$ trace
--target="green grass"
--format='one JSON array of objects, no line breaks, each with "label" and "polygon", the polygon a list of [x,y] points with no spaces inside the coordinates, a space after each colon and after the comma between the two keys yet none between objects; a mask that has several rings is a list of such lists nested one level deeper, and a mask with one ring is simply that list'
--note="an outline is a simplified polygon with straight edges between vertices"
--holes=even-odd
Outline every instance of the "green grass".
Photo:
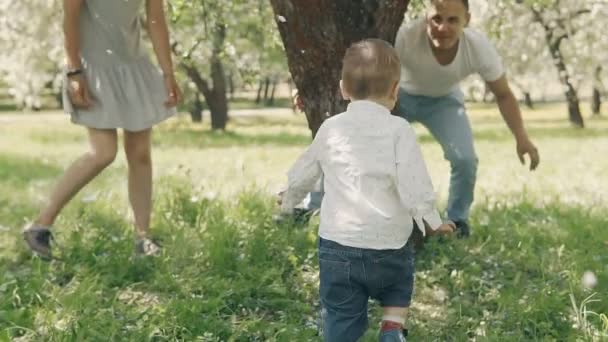
[{"label": "green grass", "polygon": [[[28,119],[4,122],[0,126],[0,341],[318,341],[316,322],[318,315],[318,271],[316,255],[316,219],[306,226],[273,223],[274,207],[272,193],[285,182],[285,172],[309,140],[304,118],[287,113],[283,116],[233,117],[227,133],[212,133],[206,125],[194,127],[181,117],[160,126],[154,135],[155,189],[152,228],[165,248],[161,258],[134,259],[130,211],[127,204],[124,156],[82,191],[65,209],[56,224],[62,260],[46,263],[31,257],[21,242],[20,228],[37,213],[60,173],[87,145],[83,130],[65,121],[32,114]],[[470,240],[430,241],[417,257],[416,293],[409,322],[412,341],[600,341],[608,338],[608,234],[606,217],[608,184],[605,180],[608,120],[588,120],[588,130],[571,129],[557,106],[549,106],[527,113],[527,124],[541,152],[541,168],[531,173],[518,164],[513,141],[495,109],[473,106],[471,112],[480,164],[476,201],[472,216],[474,234]],[[422,127],[416,128],[442,207],[447,193],[448,168],[437,145]],[[375,341],[380,307],[371,306],[371,327],[363,341]],[[592,271],[599,281],[594,289],[583,288],[581,279],[585,271]]]}]

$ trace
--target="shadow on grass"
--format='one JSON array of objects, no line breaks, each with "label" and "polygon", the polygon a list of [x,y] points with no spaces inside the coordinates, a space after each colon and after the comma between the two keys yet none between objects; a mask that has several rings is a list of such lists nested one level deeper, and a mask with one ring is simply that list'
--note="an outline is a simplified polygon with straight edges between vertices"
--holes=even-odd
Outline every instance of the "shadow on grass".
[{"label": "shadow on grass", "polygon": [[83,143],[86,139],[86,134],[84,130],[76,132],[57,129],[51,130],[45,129],[47,130],[33,132],[29,135],[29,139],[36,142],[47,145],[62,144],[72,144]]},{"label": "shadow on grass", "polygon": [[[590,128],[582,129],[562,127],[548,127],[544,128],[536,127],[529,127],[527,130],[531,139],[558,139],[556,138],[577,140],[584,139],[590,139],[604,137],[608,137],[608,128]],[[510,141],[514,139],[510,131],[509,131],[505,125],[502,129],[476,129],[473,126],[474,141],[492,141],[499,142]],[[428,143],[436,140],[426,132],[419,134],[419,141],[422,143]]]},{"label": "shadow on grass", "polygon": [[[224,147],[269,145],[280,146],[307,146],[311,140],[305,127],[305,123],[299,122],[285,122],[285,118],[251,117],[240,117],[235,119],[233,124],[237,131],[218,132],[194,127],[189,124],[182,123],[160,131],[155,137],[154,142],[162,146]],[[565,120],[548,120],[542,124],[528,127],[528,132],[532,139],[553,139],[557,138],[578,140],[583,139],[591,139],[601,137],[608,137],[608,127],[588,127],[584,129],[569,127]],[[512,134],[504,124],[498,123],[496,128],[477,128],[473,125],[474,140],[479,141],[493,141],[500,142],[513,140]],[[281,132],[277,133],[263,133],[263,127],[273,128],[282,127],[296,127],[303,128],[302,133]],[[428,143],[436,141],[427,131],[419,130],[419,143]],[[238,127],[260,127],[261,133],[238,133]]]},{"label": "shadow on grass", "polygon": [[158,134],[153,137],[153,143],[158,146],[173,147],[198,147],[202,148],[209,147],[259,146],[262,145],[281,146],[304,146],[310,143],[311,139],[306,135],[283,132],[268,134],[244,134],[231,131],[223,131],[200,130],[189,128],[174,130],[163,130],[161,134]]},{"label": "shadow on grass", "polygon": [[291,98],[282,97],[273,99],[275,100],[271,103],[263,100],[258,103],[253,99],[237,97],[236,98],[230,99],[229,102],[230,109],[237,109],[268,108],[291,108]]},{"label": "shadow on grass", "polygon": [[229,125],[237,127],[284,127],[288,126],[295,127],[300,127],[304,129],[308,129],[307,121],[298,117],[299,115],[304,116],[304,114],[296,114],[292,116],[267,116],[259,115],[243,116],[232,118]]}]

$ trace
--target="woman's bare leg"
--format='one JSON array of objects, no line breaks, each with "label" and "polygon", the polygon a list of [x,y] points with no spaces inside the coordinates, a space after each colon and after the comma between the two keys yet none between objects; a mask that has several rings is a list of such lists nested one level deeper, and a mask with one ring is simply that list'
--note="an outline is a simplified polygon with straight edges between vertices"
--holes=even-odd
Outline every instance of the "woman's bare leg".
[{"label": "woman's bare leg", "polygon": [[128,185],[129,199],[133,210],[135,222],[135,228],[137,236],[141,238],[146,237],[148,233],[150,222],[152,202],[152,172],[151,149],[151,129],[143,131],[135,132],[125,131],[124,147],[128,163]]},{"label": "woman's bare leg", "polygon": [[114,161],[117,151],[117,134],[115,129],[104,130],[88,128],[90,150],[85,153],[79,158],[71,164],[59,180],[50,196],[48,203],[41,211],[38,218],[35,222],[40,225],[50,227],[54,222],[58,214],[69,201],[88,183],[104,169]]}]

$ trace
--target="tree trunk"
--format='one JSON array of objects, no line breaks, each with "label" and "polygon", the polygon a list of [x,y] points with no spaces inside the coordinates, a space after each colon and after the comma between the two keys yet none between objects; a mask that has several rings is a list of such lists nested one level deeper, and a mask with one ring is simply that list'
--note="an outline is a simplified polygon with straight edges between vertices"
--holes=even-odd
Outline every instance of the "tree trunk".
[{"label": "tree trunk", "polygon": [[180,65],[186,72],[188,76],[196,86],[199,92],[203,94],[211,114],[211,125],[214,130],[219,129],[224,131],[228,120],[228,106],[226,90],[226,79],[223,64],[220,58],[225,38],[225,25],[217,25],[214,36],[214,46],[210,60],[211,68],[211,75],[212,87],[210,87],[206,79],[202,77],[198,69],[192,64],[181,62]]},{"label": "tree trunk", "polygon": [[226,27],[222,24],[217,24],[214,37],[214,46],[211,58],[211,77],[213,84],[213,94],[207,102],[211,113],[211,122],[213,130],[225,130],[228,119],[228,109],[227,94],[226,77],[222,61],[221,62],[220,55],[223,49],[226,33]]},{"label": "tree trunk", "polygon": [[601,109],[601,95],[599,90],[595,87],[593,88],[592,99],[592,111],[593,115],[600,115]]},{"label": "tree trunk", "polygon": [[58,108],[63,108],[63,95],[61,91],[54,93],[54,98],[58,106]]},{"label": "tree trunk", "polygon": [[601,115],[601,97],[603,88],[603,84],[601,76],[602,70],[603,69],[601,65],[597,65],[594,71],[593,83],[592,100],[592,111],[593,115]]},{"label": "tree trunk", "polygon": [[228,86],[231,100],[234,100],[235,88],[234,81],[234,77],[232,71],[228,76]]},{"label": "tree trunk", "polygon": [[267,100],[266,103],[268,106],[272,106],[274,103],[275,95],[277,84],[278,82],[276,77],[272,79],[271,83],[271,87],[270,96]]},{"label": "tree trunk", "polygon": [[192,105],[192,107],[190,111],[192,121],[196,123],[198,123],[202,122],[202,117],[203,107],[202,102],[200,99],[200,93],[196,91],[195,99]]},{"label": "tree trunk", "polygon": [[262,79],[260,79],[258,83],[258,87],[257,94],[256,98],[255,103],[258,104],[261,102],[261,96],[263,88],[264,83]]},{"label": "tree trunk", "polygon": [[578,95],[570,80],[570,75],[566,67],[564,58],[560,48],[561,43],[564,39],[568,38],[568,34],[562,34],[558,36],[555,36],[555,30],[560,28],[555,26],[553,22],[546,22],[540,11],[532,8],[534,18],[544,29],[545,39],[557,70],[559,79],[565,90],[564,93],[568,104],[569,120],[573,125],[584,129],[584,121],[581,114]]},{"label": "tree trunk", "polygon": [[314,136],[324,119],[345,110],[346,103],[341,97],[339,90],[341,63],[345,50],[354,42],[367,38],[381,38],[393,44],[398,29],[403,21],[409,0],[398,1],[390,0],[270,0],[275,15],[275,19],[286,51],[289,69],[303,103],[310,130]]},{"label": "tree trunk", "polygon": [[564,62],[563,56],[558,47],[553,46],[551,49],[551,53],[554,59],[554,62],[558,71],[560,81],[565,89],[565,95],[568,105],[569,121],[574,125],[581,128],[584,128],[584,121],[581,114],[579,100],[577,92],[570,81],[570,76]]},{"label": "tree trunk", "polygon": [[524,97],[523,101],[526,107],[530,109],[534,109],[534,104],[529,90],[520,82],[517,79],[513,79],[512,82],[522,93]]},{"label": "tree trunk", "polygon": [[225,130],[228,119],[228,104],[227,100],[225,76],[223,65],[219,57],[219,53],[217,54],[214,53],[211,59],[211,77],[213,84],[213,94],[207,101],[211,115],[211,125],[213,130]]},{"label": "tree trunk", "polygon": [[269,77],[265,77],[264,82],[264,96],[263,98],[266,103],[268,100],[268,95],[270,83],[270,79]]},{"label": "tree trunk", "polygon": [[524,99],[524,103],[528,109],[534,109],[533,99],[532,101],[531,95],[529,91],[523,91]]}]

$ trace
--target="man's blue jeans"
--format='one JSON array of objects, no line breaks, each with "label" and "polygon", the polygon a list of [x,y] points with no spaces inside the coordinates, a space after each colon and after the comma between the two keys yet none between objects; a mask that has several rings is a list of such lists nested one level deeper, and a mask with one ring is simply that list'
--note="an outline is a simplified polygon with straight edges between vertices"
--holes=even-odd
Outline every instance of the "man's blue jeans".
[{"label": "man's blue jeans", "polygon": [[478,161],[474,147],[471,126],[465,111],[463,95],[461,91],[456,91],[446,96],[440,97],[431,97],[407,94],[404,90],[400,89],[396,112],[410,122],[418,122],[427,128],[441,146],[444,154],[444,158],[450,162],[451,172],[447,212],[448,218],[454,221],[464,221],[468,220],[470,208],[474,198],[474,191]]}]

